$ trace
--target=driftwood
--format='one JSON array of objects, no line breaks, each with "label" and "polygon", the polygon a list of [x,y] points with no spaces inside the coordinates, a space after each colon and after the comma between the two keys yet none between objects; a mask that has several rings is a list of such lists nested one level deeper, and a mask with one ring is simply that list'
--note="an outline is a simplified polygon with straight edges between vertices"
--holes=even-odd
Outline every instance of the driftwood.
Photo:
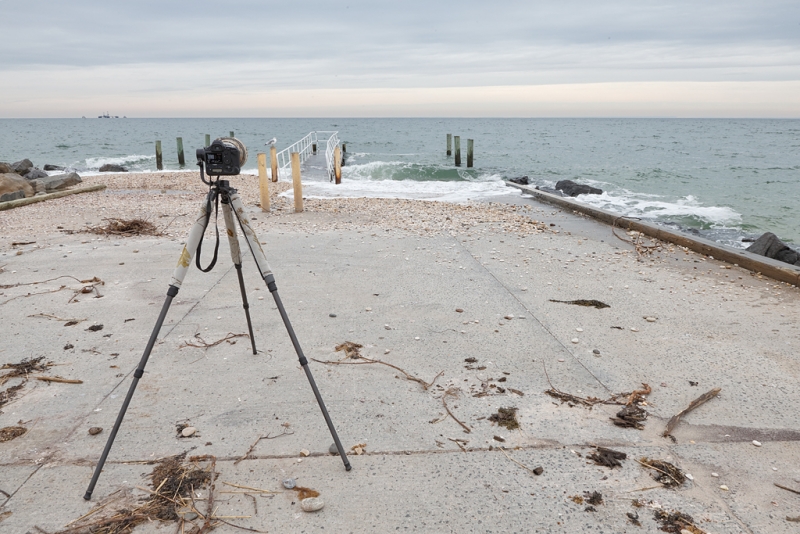
[{"label": "driftwood", "polygon": [[439,372],[430,383],[424,381],[424,380],[412,375],[404,370],[392,364],[380,360],[367,358],[359,354],[359,355],[352,357],[352,359],[364,360],[362,361],[351,362],[343,361],[330,361],[318,360],[314,358],[309,358],[316,362],[328,365],[350,365],[381,364],[392,368],[402,373],[405,377],[407,379],[421,384],[424,390],[428,390],[435,382],[439,377],[443,375],[444,371]]},{"label": "driftwood", "polygon": [[83,382],[82,380],[74,379],[68,379],[60,377],[54,377],[40,376],[35,378],[38,380],[48,382],[66,383],[73,384],[82,384]]},{"label": "driftwood", "polygon": [[717,396],[720,392],[722,388],[714,388],[691,402],[689,406],[671,418],[668,423],[662,435],[664,437],[670,436],[675,427],[678,425],[682,417],[711,399]]}]

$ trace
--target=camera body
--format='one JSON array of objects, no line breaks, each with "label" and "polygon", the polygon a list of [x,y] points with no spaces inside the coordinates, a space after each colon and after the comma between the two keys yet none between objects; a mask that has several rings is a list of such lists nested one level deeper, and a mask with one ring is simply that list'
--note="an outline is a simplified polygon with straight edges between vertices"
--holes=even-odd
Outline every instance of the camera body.
[{"label": "camera body", "polygon": [[247,149],[237,138],[220,138],[215,140],[207,147],[201,148],[196,150],[196,155],[198,162],[204,164],[206,173],[211,176],[232,176],[240,174],[241,167],[247,161]]}]

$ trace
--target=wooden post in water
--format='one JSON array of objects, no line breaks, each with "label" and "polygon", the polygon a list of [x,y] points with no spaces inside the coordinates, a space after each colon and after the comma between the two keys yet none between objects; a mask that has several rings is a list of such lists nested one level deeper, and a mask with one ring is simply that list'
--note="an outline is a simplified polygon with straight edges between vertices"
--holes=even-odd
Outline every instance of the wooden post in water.
[{"label": "wooden post in water", "polygon": [[345,166],[346,156],[346,144],[344,143],[342,143],[342,150],[341,165],[342,167]]},{"label": "wooden post in water", "polygon": [[275,146],[271,146],[270,150],[271,164],[271,175],[273,183],[278,181],[278,170],[277,151]]},{"label": "wooden post in water", "polygon": [[473,139],[468,139],[467,142],[467,168],[472,168],[473,166],[473,154],[474,144]]},{"label": "wooden post in water", "polygon": [[156,140],[155,144],[156,158],[156,162],[157,170],[163,170],[162,148],[160,140]]},{"label": "wooden post in water", "polygon": [[342,150],[343,154],[346,153],[346,144],[344,143],[342,143]]},{"label": "wooden post in water", "polygon": [[266,168],[266,153],[257,153],[259,180],[260,196],[260,200],[262,211],[266,212],[270,211],[270,198]]},{"label": "wooden post in water", "polygon": [[229,134],[230,132],[230,137],[233,138],[235,137],[234,131],[230,131]]},{"label": "wooden post in water", "polygon": [[334,169],[335,183],[340,185],[341,181],[341,149],[337,146],[334,153]]},{"label": "wooden post in water", "polygon": [[211,142],[210,138],[210,134],[205,134],[205,145],[203,146],[210,146]]},{"label": "wooden post in water", "polygon": [[293,182],[293,191],[295,212],[303,212],[302,186],[301,181],[300,158],[300,154],[294,151],[291,155],[291,163]]},{"label": "wooden post in water", "polygon": [[452,134],[448,133],[446,137],[447,137],[446,142],[446,155],[451,157],[452,153],[451,149],[452,139]]},{"label": "wooden post in water", "polygon": [[180,166],[184,166],[185,164],[185,160],[183,146],[182,137],[177,137],[178,163],[179,161]]},{"label": "wooden post in water", "polygon": [[460,136],[454,136],[455,162],[455,166],[461,166],[461,153],[460,140]]},{"label": "wooden post in water", "polygon": [[312,143],[312,154],[315,155],[317,154],[317,145],[316,143]]}]

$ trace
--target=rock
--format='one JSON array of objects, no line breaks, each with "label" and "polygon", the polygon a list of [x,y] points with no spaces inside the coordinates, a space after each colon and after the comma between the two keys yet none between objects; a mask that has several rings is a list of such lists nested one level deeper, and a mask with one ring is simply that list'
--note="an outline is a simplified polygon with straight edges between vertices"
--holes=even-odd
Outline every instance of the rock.
[{"label": "rock", "polygon": [[184,515],[183,517],[185,521],[191,521],[197,518],[198,516],[198,514],[194,512],[189,512],[185,514]]},{"label": "rock", "polygon": [[88,431],[89,434],[92,435],[96,435],[102,432],[103,429],[100,427],[91,427]]},{"label": "rock", "polygon": [[530,183],[528,176],[520,176],[522,177],[509,178],[508,181],[514,183],[522,185],[529,185]]},{"label": "rock", "polygon": [[509,314],[504,316],[504,318],[507,320],[513,320],[514,318],[515,317],[511,314]]},{"label": "rock", "polygon": [[43,168],[44,171],[54,171],[58,170],[63,171],[65,168],[61,166],[49,164],[45,164]]},{"label": "rock", "polygon": [[561,191],[553,188],[536,186],[536,188],[534,189],[541,191],[561,197],[563,197],[566,195]]},{"label": "rock", "polygon": [[592,351],[594,355],[599,356],[600,354],[600,350],[598,349],[593,349],[593,351]]},{"label": "rock", "polygon": [[20,175],[27,174],[32,167],[33,169],[33,163],[28,159],[23,159],[23,160],[12,163],[11,166],[12,171]]},{"label": "rock", "polygon": [[338,449],[335,443],[332,443],[330,447],[329,448],[329,453],[333,455],[337,455],[338,453]]},{"label": "rock", "polygon": [[721,490],[726,491],[730,490],[729,489],[725,484],[719,486]]},{"label": "rock", "polygon": [[651,316],[645,317],[645,319],[647,322],[656,322],[657,319],[655,317],[649,317]]},{"label": "rock", "polygon": [[74,172],[66,174],[61,174],[52,176],[48,176],[30,181],[31,185],[38,188],[37,184],[40,184],[44,186],[45,190],[49,192],[64,189],[82,182],[80,176]]},{"label": "rock", "polygon": [[579,339],[577,338],[573,338],[572,337],[571,342],[575,344],[579,343]]},{"label": "rock", "polygon": [[24,179],[31,180],[48,177],[47,173],[41,170],[36,168],[31,168],[29,172],[24,175]]},{"label": "rock", "polygon": [[308,457],[310,455],[310,451],[306,449],[303,449],[300,451],[300,455],[304,457]]},{"label": "rock", "polygon": [[12,168],[11,169],[11,165],[5,162],[0,162],[0,174],[5,174],[14,172]]},{"label": "rock", "polygon": [[566,196],[575,197],[582,194],[600,194],[604,193],[601,189],[595,188],[587,185],[579,184],[571,180],[562,180],[556,183],[555,190],[561,190]]},{"label": "rock", "polygon": [[193,436],[196,432],[196,428],[191,426],[189,426],[184,428],[181,432],[181,436],[184,437],[189,437]]},{"label": "rock", "polygon": [[544,470],[543,471],[543,467],[539,466],[539,467],[534,468],[533,473],[538,476],[542,474]]},{"label": "rock", "polygon": [[105,164],[99,168],[99,172],[128,172],[128,169],[120,165],[112,164]]},{"label": "rock", "polygon": [[317,497],[313,497],[309,498],[303,499],[300,503],[302,510],[306,512],[314,512],[320,510],[324,507],[324,501]]},{"label": "rock", "polygon": [[282,485],[287,489],[292,489],[296,487],[296,482],[295,480],[291,478],[287,478],[282,481]]},{"label": "rock", "polygon": [[24,197],[28,197],[33,196],[34,190],[31,184],[23,178],[15,173],[5,173],[0,175],[0,195],[3,195],[7,193],[15,193],[18,191],[22,191]]},{"label": "rock", "polygon": [[757,441],[758,440],[754,440],[753,439],[752,444],[757,447],[761,447],[762,446],[761,442]]},{"label": "rock", "polygon": [[337,315],[333,313],[331,313],[330,312],[329,317],[333,318],[337,317]]},{"label": "rock", "polygon": [[16,200],[25,198],[25,194],[23,190],[17,190],[19,191],[11,192],[0,195],[0,202],[4,202]]},{"label": "rock", "polygon": [[761,236],[751,245],[746,250],[749,252],[767,257],[787,263],[800,266],[800,253],[792,249],[778,238],[775,234],[768,232]]}]

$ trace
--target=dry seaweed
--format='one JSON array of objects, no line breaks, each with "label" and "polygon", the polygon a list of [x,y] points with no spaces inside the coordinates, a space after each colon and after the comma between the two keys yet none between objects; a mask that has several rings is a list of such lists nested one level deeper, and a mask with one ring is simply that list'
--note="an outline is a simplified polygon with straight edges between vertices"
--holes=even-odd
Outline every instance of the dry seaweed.
[{"label": "dry seaweed", "polygon": [[[3,391],[0,391],[0,408],[15,398],[20,389],[24,387],[25,381],[23,383],[10,387]],[[1,409],[0,413],[2,413]]]},{"label": "dry seaweed", "polygon": [[598,465],[606,466],[611,468],[618,467],[622,467],[620,460],[625,460],[627,457],[626,453],[602,447],[596,447],[596,451],[586,456]]},{"label": "dry seaweed", "polygon": [[346,358],[355,359],[362,358],[359,349],[364,347],[363,345],[352,342],[346,341],[334,347],[336,352],[344,351]]},{"label": "dry seaweed", "polygon": [[506,428],[510,430],[514,430],[519,428],[519,424],[516,416],[518,408],[514,407],[510,408],[506,408],[500,407],[497,412],[488,417],[488,420]]},{"label": "dry seaweed", "polygon": [[642,422],[646,420],[649,412],[638,406],[633,405],[629,406],[626,406],[617,413],[616,416],[609,419],[617,426],[624,427],[632,427],[640,430],[644,428]]},{"label": "dry seaweed", "polygon": [[685,482],[686,478],[685,474],[678,468],[669,462],[642,457],[638,462],[642,465],[654,471],[653,475],[654,479],[665,487],[676,487],[681,485]]},{"label": "dry seaweed", "polygon": [[0,428],[0,443],[10,441],[26,433],[27,429],[23,427],[19,426],[8,427]]},{"label": "dry seaweed", "polygon": [[611,306],[607,304],[598,300],[590,300],[582,299],[567,301],[562,300],[548,299],[552,302],[563,303],[582,306],[589,307],[594,307],[597,309],[609,308]]},{"label": "dry seaweed", "polygon": [[668,512],[664,510],[654,510],[654,518],[660,524],[659,529],[665,532],[678,534],[685,530],[693,534],[706,534],[706,532],[695,525],[693,517],[678,511]]},{"label": "dry seaweed", "polygon": [[142,219],[132,219],[128,220],[114,218],[102,219],[109,222],[104,226],[98,226],[88,227],[79,232],[102,235],[135,236],[144,235],[158,236],[162,235],[153,223]]},{"label": "dry seaweed", "polygon": [[48,370],[53,364],[52,362],[43,362],[44,356],[32,359],[24,359],[20,362],[15,364],[7,363],[0,367],[0,370],[5,370],[10,369],[10,371],[0,376],[0,385],[6,383],[9,379],[19,377],[27,379],[30,374],[37,372],[43,372]]}]

